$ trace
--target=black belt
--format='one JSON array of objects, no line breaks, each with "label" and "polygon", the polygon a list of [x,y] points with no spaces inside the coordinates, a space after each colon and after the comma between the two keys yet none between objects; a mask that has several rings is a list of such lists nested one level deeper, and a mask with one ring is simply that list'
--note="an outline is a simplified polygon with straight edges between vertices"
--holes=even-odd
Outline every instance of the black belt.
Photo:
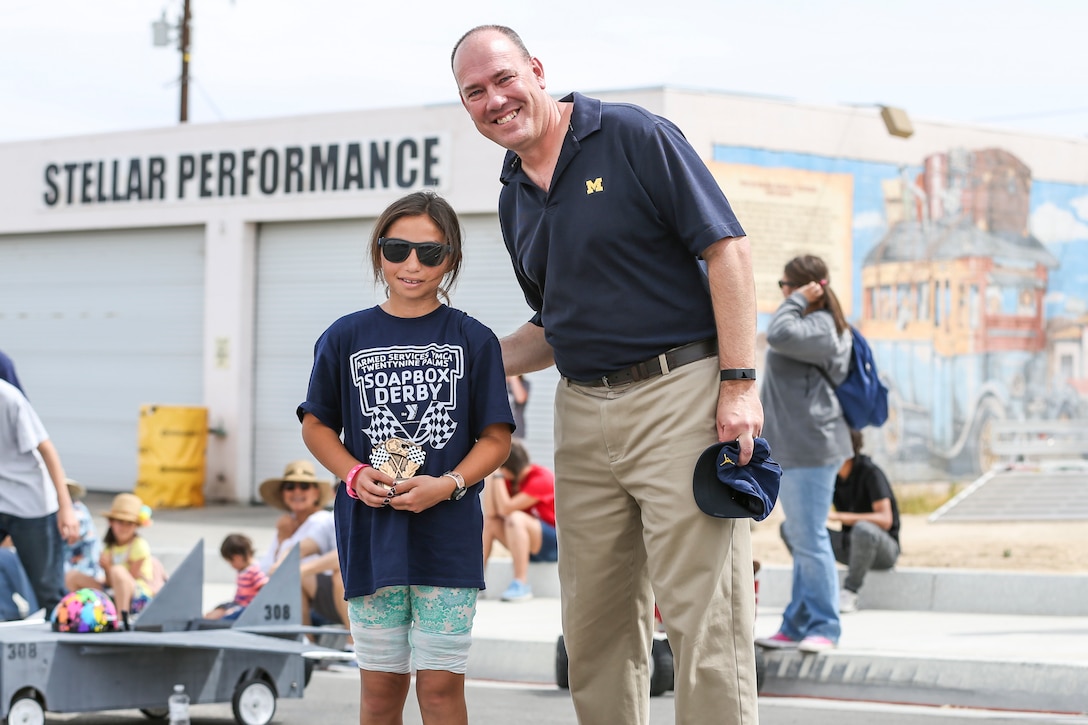
[{"label": "black belt", "polygon": [[674,348],[646,361],[638,363],[629,367],[589,381],[570,380],[571,384],[593,387],[613,387],[650,379],[682,366],[717,355],[718,351],[716,338],[708,338]]}]

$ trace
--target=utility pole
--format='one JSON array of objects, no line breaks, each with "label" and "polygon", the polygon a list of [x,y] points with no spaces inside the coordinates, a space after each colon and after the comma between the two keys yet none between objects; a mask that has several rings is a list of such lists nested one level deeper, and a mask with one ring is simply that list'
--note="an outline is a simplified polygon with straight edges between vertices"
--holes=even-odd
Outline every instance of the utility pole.
[{"label": "utility pole", "polygon": [[180,33],[180,50],[182,59],[180,83],[180,123],[186,123],[188,119],[188,98],[190,46],[190,25],[191,17],[190,0],[184,0],[184,7]]},{"label": "utility pole", "polygon": [[166,47],[170,45],[174,31],[177,32],[178,47],[182,60],[180,82],[180,123],[186,123],[188,119],[188,102],[189,68],[191,36],[191,13],[190,0],[183,0],[183,11],[177,26],[172,25],[167,21],[165,9],[160,20],[152,22],[152,42],[155,47]]}]

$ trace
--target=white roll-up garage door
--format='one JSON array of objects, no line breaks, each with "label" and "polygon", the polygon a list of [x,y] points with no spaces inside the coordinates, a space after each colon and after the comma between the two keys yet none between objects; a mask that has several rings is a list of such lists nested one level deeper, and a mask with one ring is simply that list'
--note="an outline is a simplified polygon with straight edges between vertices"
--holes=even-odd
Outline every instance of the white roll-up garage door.
[{"label": "white roll-up garage door", "polygon": [[141,404],[202,405],[204,236],[202,227],[164,229],[99,231],[0,237],[0,347],[13,358],[26,392],[56,446],[68,475],[97,491],[131,491],[135,485],[137,472],[137,428]]},{"label": "white roll-up garage door", "polygon": [[[384,287],[375,287],[366,248],[373,223],[373,219],[328,222],[268,224],[261,226],[258,239],[255,397],[254,474],[251,497],[256,500],[256,485],[264,479],[280,475],[286,463],[297,458],[313,459],[303,444],[295,410],[305,396],[317,337],[339,316],[374,305],[384,299]],[[495,215],[462,216],[465,233],[465,257],[459,282],[453,294],[453,305],[484,322],[500,336],[508,334],[530,318],[530,311],[514,278]],[[536,462],[552,466],[552,399],[556,376],[554,369],[529,375],[533,393],[528,407],[529,448]]]}]

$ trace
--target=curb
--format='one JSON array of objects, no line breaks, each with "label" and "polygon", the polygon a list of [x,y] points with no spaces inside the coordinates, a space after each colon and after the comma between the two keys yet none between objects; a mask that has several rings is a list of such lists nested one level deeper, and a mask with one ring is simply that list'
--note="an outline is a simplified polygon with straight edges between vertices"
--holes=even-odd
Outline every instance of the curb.
[{"label": "curb", "polygon": [[[859,608],[898,611],[915,611],[1043,616],[1088,616],[1088,577],[1081,575],[1028,573],[1003,571],[917,568],[869,572],[859,595]],[[784,607],[790,599],[791,568],[787,566],[764,566],[760,572],[760,605],[774,607]],[[840,568],[840,578],[845,578],[845,571]]]},{"label": "curb", "polygon": [[1064,663],[1003,662],[909,656],[882,656],[851,653],[830,653],[807,655],[796,652],[764,650],[767,673],[761,695],[800,696],[937,706],[975,707],[990,709],[1031,710],[1052,713],[1084,715],[1088,708],[1088,666]]}]

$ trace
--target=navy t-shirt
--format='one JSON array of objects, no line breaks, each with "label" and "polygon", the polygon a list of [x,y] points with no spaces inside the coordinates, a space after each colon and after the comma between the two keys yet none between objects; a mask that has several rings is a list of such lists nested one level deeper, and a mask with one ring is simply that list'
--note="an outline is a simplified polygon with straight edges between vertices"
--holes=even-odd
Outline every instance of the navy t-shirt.
[{"label": "navy t-shirt", "polygon": [[516,275],[530,307],[538,313],[532,321],[543,326],[560,374],[578,380],[590,380],[653,357],[674,347],[717,335],[706,276],[697,259],[709,245],[723,238],[745,235],[715,178],[675,125],[635,105],[607,103],[574,93],[572,115],[548,193],[536,186],[525,173],[516,154],[508,152],[500,179],[504,183],[499,202],[499,220]]},{"label": "navy t-shirt", "polygon": [[[836,511],[855,513],[873,513],[873,502],[886,498],[890,500],[893,519],[892,526],[888,533],[898,544],[898,534],[900,526],[900,518],[896,498],[884,472],[866,455],[857,455],[854,460],[850,475],[845,480],[837,475],[833,501]],[[852,526],[842,526],[848,547],[849,536]]]},{"label": "navy t-shirt", "polygon": [[[498,339],[490,329],[461,311],[444,306],[420,318],[397,318],[376,307],[345,316],[334,323],[316,342],[314,364],[306,400],[298,408],[299,419],[307,412],[343,436],[345,446],[359,461],[372,462],[371,452],[391,437],[418,443],[427,457],[415,474],[438,476],[460,464],[487,425],[502,423],[513,425]],[[372,594],[378,588],[396,585],[425,585],[474,588],[484,587],[482,553],[482,512],[479,497],[482,486],[472,486],[460,501],[444,501],[418,514],[387,508],[372,508],[352,498],[339,485],[334,506],[340,564],[347,598]]]}]

